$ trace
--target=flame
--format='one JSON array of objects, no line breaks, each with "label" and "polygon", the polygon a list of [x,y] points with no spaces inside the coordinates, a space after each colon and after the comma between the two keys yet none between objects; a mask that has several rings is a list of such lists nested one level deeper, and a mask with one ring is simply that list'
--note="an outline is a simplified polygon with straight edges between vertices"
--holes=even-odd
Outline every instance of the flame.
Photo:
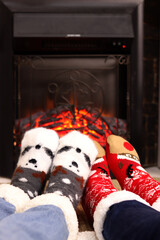
[{"label": "flame", "polygon": [[109,128],[107,124],[103,119],[102,117],[97,117],[97,112],[90,112],[85,109],[79,109],[74,107],[72,110],[63,110],[58,113],[53,112],[49,114],[42,112],[34,120],[34,124],[29,121],[28,122],[28,123],[23,124],[23,119],[19,121],[16,127],[17,131],[20,135],[31,128],[43,127],[55,130],[58,134],[60,138],[70,131],[75,130],[77,130],[85,134],[90,136],[92,140],[99,142],[104,148],[106,144],[106,138],[111,134],[111,130]]}]

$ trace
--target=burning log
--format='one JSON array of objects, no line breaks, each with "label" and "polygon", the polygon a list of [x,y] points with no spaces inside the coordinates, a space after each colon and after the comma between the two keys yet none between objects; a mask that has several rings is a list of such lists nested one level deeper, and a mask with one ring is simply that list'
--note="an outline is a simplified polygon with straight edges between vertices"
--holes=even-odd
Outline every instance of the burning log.
[{"label": "burning log", "polygon": [[77,130],[81,132],[90,136],[94,140],[100,143],[101,146],[105,148],[106,142],[107,137],[111,134],[118,134],[120,130],[122,136],[124,137],[126,133],[126,122],[123,120],[111,117],[102,117],[97,111],[89,109],[82,108],[74,108],[74,111],[72,111],[67,107],[62,108],[61,106],[58,108],[44,112],[38,112],[34,114],[29,117],[17,120],[15,126],[15,134],[16,144],[20,147],[20,142],[24,133],[29,129],[39,127],[43,127],[55,130],[58,134],[60,138],[67,133],[72,130]]}]

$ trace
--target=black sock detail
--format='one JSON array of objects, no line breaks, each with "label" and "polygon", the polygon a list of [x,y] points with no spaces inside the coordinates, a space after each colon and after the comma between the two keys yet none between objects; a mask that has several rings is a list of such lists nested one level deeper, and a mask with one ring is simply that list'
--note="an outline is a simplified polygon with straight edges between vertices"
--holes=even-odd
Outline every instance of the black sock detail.
[{"label": "black sock detail", "polygon": [[29,163],[36,164],[37,162],[37,160],[35,159],[31,159],[30,158]]},{"label": "black sock detail", "polygon": [[31,146],[28,146],[23,150],[22,155],[22,156],[32,148]]},{"label": "black sock detail", "polygon": [[76,148],[76,150],[79,154],[81,151],[81,149],[80,148]]},{"label": "black sock detail", "polygon": [[68,151],[73,148],[70,146],[65,146],[63,147],[59,150],[58,150],[57,154]]},{"label": "black sock detail", "polygon": [[50,156],[53,161],[54,156],[53,152],[49,149],[45,147],[46,148],[44,148],[47,155]]},{"label": "black sock detail", "polygon": [[42,146],[38,144],[34,147],[37,149],[40,149],[41,147]]},{"label": "black sock detail", "polygon": [[89,167],[91,167],[91,163],[90,159],[88,155],[84,153],[85,160],[87,161]]}]

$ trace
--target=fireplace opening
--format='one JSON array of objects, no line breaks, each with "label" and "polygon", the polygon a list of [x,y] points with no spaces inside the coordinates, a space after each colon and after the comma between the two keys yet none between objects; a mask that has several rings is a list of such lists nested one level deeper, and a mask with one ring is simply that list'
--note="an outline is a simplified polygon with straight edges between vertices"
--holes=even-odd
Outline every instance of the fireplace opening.
[{"label": "fireplace opening", "polygon": [[52,56],[16,55],[14,60],[15,66],[15,114],[14,137],[15,160],[19,151],[20,142],[25,131],[34,127],[45,127],[56,130],[60,137],[70,131],[75,129],[89,135],[93,140],[97,141],[105,148],[107,136],[112,133],[128,138],[129,136],[129,126],[128,111],[129,107],[128,92],[129,85],[128,80],[130,66],[129,63],[130,60],[129,55],[111,55],[73,56],[67,55],[63,56],[57,55]]},{"label": "fireplace opening", "polygon": [[[99,141],[104,142],[103,138],[99,137],[99,133],[104,130],[103,125],[107,130],[106,134],[114,133],[126,137],[136,149],[141,158],[143,152],[142,103],[143,81],[143,0],[138,0],[113,1],[109,0],[101,1],[82,1],[78,0],[66,2],[62,0],[53,3],[49,1],[39,4],[28,1],[2,1],[0,8],[2,19],[0,27],[2,33],[0,61],[2,65],[1,74],[2,81],[1,96],[1,102],[5,104],[5,110],[1,103],[3,117],[1,121],[1,163],[0,175],[5,176],[11,176],[15,167],[20,141],[23,134],[28,128],[49,124],[53,126],[51,119],[55,121],[55,116],[63,121],[62,116],[71,116],[71,128],[76,128],[83,115],[84,121],[81,121],[81,130],[87,127],[88,131]],[[60,121],[56,121],[56,125],[61,125]]]}]

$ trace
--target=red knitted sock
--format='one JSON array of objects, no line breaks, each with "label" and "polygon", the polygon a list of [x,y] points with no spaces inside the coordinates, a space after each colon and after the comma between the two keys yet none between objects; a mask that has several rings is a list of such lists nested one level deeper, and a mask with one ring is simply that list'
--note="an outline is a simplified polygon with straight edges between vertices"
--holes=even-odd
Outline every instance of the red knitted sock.
[{"label": "red knitted sock", "polygon": [[92,223],[93,221],[93,216],[97,205],[102,199],[107,197],[110,194],[117,191],[114,187],[111,181],[110,173],[109,172],[108,165],[106,159],[105,155],[103,158],[98,158],[92,166],[90,177],[88,178],[83,196],[82,203],[84,210],[88,218]]},{"label": "red knitted sock", "polygon": [[160,183],[159,183],[152,178],[145,170],[141,165],[139,161],[139,157],[136,151],[132,145],[124,139],[121,137],[113,135],[110,135],[107,140],[107,159],[110,169],[119,182],[123,190],[124,189],[130,191],[138,195],[145,200],[151,205],[157,201],[160,196]]}]

